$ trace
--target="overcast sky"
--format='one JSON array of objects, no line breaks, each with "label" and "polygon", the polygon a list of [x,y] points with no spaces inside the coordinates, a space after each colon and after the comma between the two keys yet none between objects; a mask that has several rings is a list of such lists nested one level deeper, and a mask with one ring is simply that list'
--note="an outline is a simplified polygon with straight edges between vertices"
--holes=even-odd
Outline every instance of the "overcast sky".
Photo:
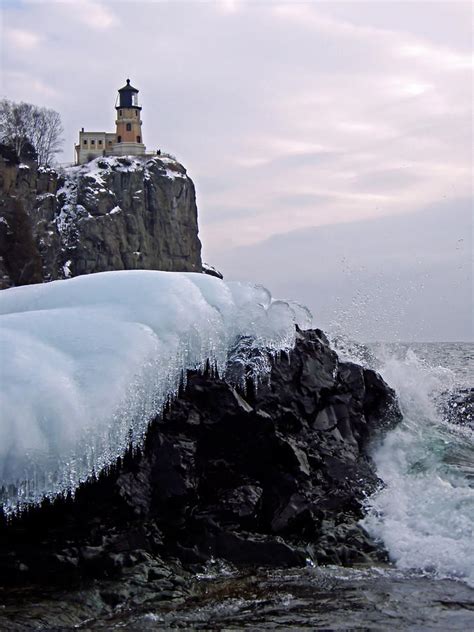
[{"label": "overcast sky", "polygon": [[197,187],[203,258],[222,270],[228,279],[251,278],[268,286],[275,295],[297,298],[311,307],[317,324],[330,328],[340,322],[362,339],[472,339],[472,68],[472,6],[470,2],[383,2],[286,2],[225,0],[218,2],[136,2],[77,0],[59,2],[4,0],[2,11],[2,96],[49,106],[61,112],[65,128],[65,161],[72,160],[79,129],[113,131],[116,92],[128,76],[140,92],[144,141],[148,149],[161,148],[182,160]]}]

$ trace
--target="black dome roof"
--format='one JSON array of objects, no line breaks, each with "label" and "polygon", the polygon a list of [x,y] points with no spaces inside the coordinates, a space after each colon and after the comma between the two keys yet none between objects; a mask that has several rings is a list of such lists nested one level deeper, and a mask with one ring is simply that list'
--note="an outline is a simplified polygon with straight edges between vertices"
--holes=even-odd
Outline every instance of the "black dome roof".
[{"label": "black dome roof", "polygon": [[118,92],[134,92],[138,93],[139,91],[139,90],[130,85],[130,79],[126,79],[127,83],[125,86],[118,90]]}]

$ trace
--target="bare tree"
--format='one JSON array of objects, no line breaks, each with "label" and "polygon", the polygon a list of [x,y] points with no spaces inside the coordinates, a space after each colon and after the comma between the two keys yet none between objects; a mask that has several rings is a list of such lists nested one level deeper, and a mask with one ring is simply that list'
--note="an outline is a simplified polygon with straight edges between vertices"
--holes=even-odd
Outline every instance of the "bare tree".
[{"label": "bare tree", "polygon": [[38,164],[42,166],[51,164],[55,155],[61,150],[63,129],[60,116],[56,111],[26,103],[15,103],[4,98],[0,103],[0,141],[13,147],[20,158],[28,143],[33,146],[37,154]]},{"label": "bare tree", "polygon": [[16,104],[4,98],[0,103],[0,138],[2,142],[11,146],[20,157],[27,142],[31,142],[28,136],[28,131],[31,126],[32,112],[33,106],[25,103]]},{"label": "bare tree", "polygon": [[35,111],[33,116],[32,137],[32,143],[36,150],[38,155],[38,163],[41,165],[47,165],[51,163],[55,155],[61,150],[63,129],[60,116],[57,112],[51,109],[41,108]]}]

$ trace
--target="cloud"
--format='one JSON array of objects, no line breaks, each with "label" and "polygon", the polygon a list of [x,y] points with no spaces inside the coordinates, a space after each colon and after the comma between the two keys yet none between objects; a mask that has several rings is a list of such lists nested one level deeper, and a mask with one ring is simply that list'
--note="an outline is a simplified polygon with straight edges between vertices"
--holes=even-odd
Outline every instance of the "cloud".
[{"label": "cloud", "polygon": [[102,31],[106,31],[115,27],[120,23],[118,16],[111,8],[112,2],[106,4],[98,2],[94,0],[61,0],[61,4],[65,5],[64,10],[74,19],[95,30]]},{"label": "cloud", "polygon": [[58,91],[51,85],[35,76],[24,72],[7,70],[4,74],[4,82],[14,88],[17,95],[16,99],[24,101],[40,101],[46,99],[48,100],[59,96]]},{"label": "cloud", "polygon": [[387,90],[389,94],[391,93],[395,97],[415,97],[420,96],[429,91],[434,89],[433,84],[428,83],[415,79],[417,78],[405,77],[400,78],[392,77],[387,83]]},{"label": "cloud", "polygon": [[323,11],[320,11],[317,6],[306,3],[297,3],[293,4],[279,4],[274,7],[274,15],[285,20],[291,20],[298,24],[304,28],[320,31],[325,31],[337,36],[353,38],[381,37],[386,38],[394,35],[391,31],[387,29],[374,28],[366,25],[358,25],[345,20],[335,19]]},{"label": "cloud", "polygon": [[218,0],[218,6],[223,12],[230,13],[234,13],[238,11],[240,7],[241,3],[240,0]]},{"label": "cloud", "polygon": [[35,31],[18,28],[5,28],[5,37],[8,45],[16,48],[21,51],[29,52],[37,48],[42,39]]},{"label": "cloud", "polygon": [[430,65],[434,65],[447,70],[460,70],[472,68],[473,64],[473,55],[461,54],[448,50],[437,47],[430,46],[426,44],[406,44],[397,48],[395,51],[399,56],[422,61]]}]

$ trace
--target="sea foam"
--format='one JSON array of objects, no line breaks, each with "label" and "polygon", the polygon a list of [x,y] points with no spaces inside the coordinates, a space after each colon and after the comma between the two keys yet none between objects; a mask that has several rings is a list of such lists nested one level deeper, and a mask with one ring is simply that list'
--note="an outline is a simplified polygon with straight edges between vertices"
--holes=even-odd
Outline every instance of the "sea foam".
[{"label": "sea foam", "polygon": [[473,433],[468,429],[447,422],[441,413],[440,400],[447,397],[455,385],[455,377],[450,369],[431,365],[409,349],[403,357],[384,355],[378,368],[388,383],[396,389],[403,414],[403,422],[386,436],[385,441],[373,452],[378,474],[385,485],[367,501],[367,515],[361,523],[372,536],[382,541],[398,568],[425,572],[436,577],[461,579],[474,587],[474,490],[472,482],[472,465],[474,458]]}]

